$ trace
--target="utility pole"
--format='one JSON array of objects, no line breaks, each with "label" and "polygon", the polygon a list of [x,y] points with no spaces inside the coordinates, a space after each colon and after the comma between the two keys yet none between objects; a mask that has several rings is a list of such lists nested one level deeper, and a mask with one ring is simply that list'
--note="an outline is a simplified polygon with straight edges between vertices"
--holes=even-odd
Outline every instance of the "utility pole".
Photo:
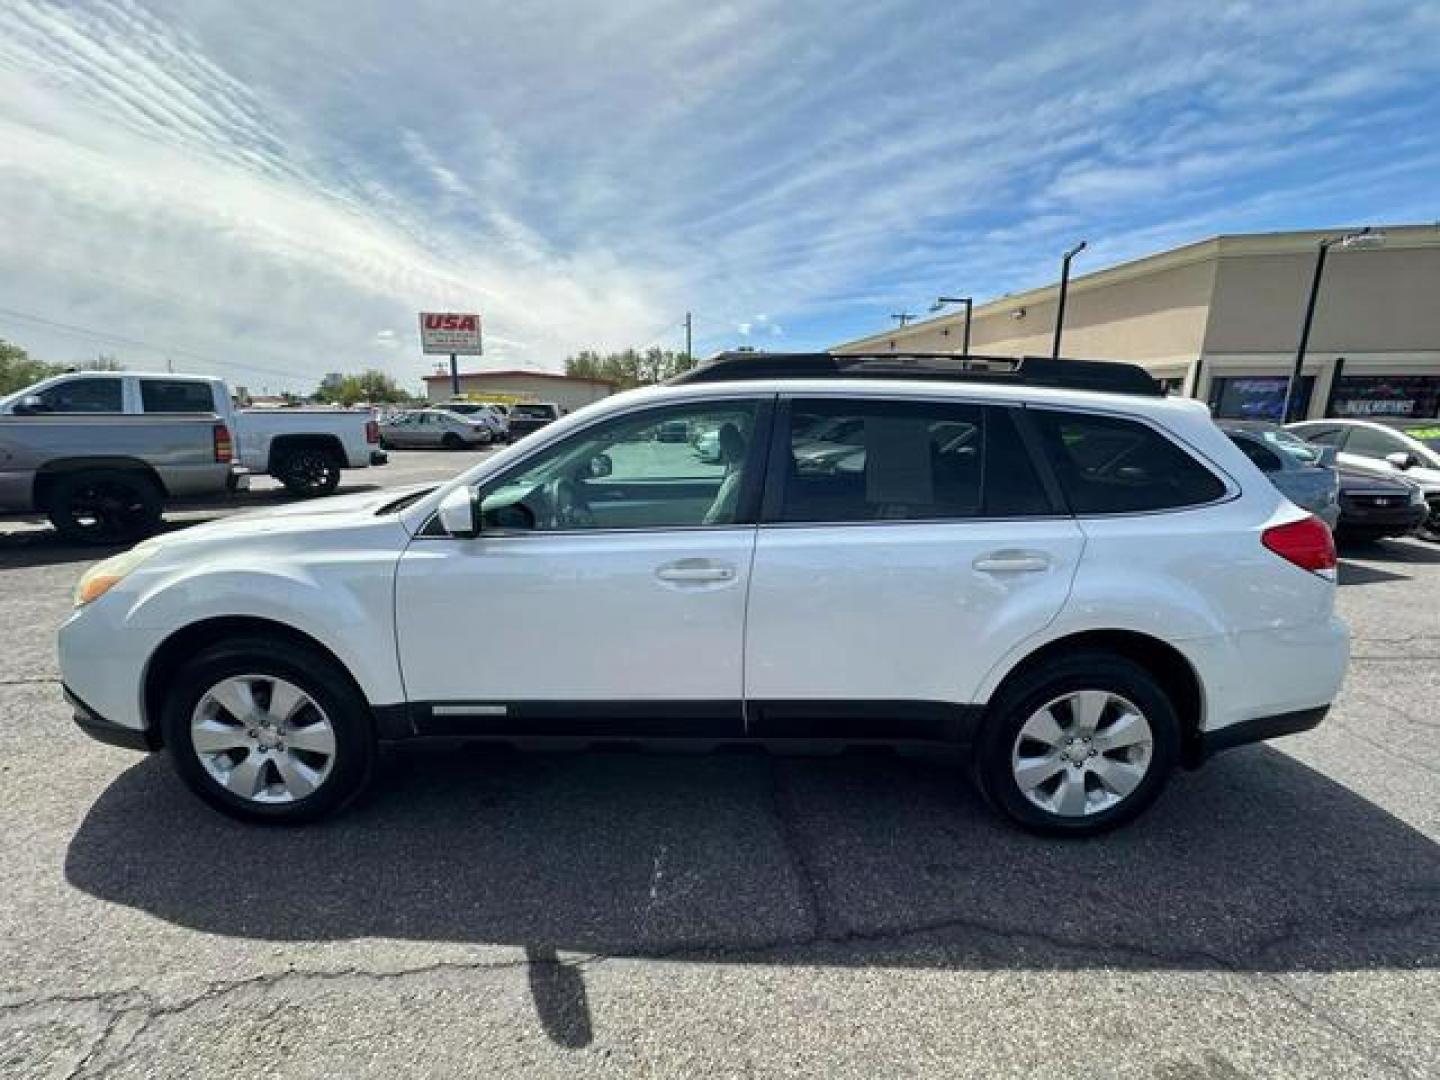
[{"label": "utility pole", "polygon": [[689,361],[693,357],[692,348],[692,313],[687,311],[685,317],[685,352],[686,360]]},{"label": "utility pole", "polygon": [[898,322],[901,328],[904,328],[914,317],[913,313],[905,312],[899,313],[892,313],[890,317]]},{"label": "utility pole", "polygon": [[1064,254],[1062,265],[1062,274],[1060,283],[1052,349],[1052,358],[1059,358],[1071,260],[1087,247],[1087,242],[1083,239],[1073,248]]},{"label": "utility pole", "polygon": [[451,391],[452,398],[458,398],[460,395],[460,384],[457,363],[457,355],[452,352],[449,356]]}]

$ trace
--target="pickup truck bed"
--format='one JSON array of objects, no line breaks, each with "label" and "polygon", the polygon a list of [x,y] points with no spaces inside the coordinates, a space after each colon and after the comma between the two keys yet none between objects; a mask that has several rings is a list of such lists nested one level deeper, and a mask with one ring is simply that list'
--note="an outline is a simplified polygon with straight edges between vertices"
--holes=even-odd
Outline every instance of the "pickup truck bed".
[{"label": "pickup truck bed", "polygon": [[0,416],[0,514],[45,513],[56,527],[69,538],[88,542],[113,543],[133,541],[155,530],[165,501],[194,498],[223,492],[234,486],[233,447],[228,427],[215,415],[174,413],[161,415],[80,415]]}]

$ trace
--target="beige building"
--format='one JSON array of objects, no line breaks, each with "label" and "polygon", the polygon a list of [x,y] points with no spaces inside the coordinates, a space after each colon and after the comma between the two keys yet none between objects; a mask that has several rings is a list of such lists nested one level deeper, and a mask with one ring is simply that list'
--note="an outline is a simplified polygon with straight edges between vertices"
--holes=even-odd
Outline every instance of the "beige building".
[{"label": "beige building", "polygon": [[[1218,416],[1278,418],[1292,364],[1320,240],[1354,231],[1342,228],[1323,231],[1221,236],[1070,279],[1061,352],[1064,356],[1136,361],[1176,391],[1208,401]],[[1440,225],[1385,227],[1380,247],[1330,247],[1309,342],[1302,389],[1307,415],[1440,416]],[[970,353],[1000,356],[1050,355],[1058,286],[1052,285],[974,307]],[[964,313],[954,308],[946,315],[834,347],[838,353],[877,351],[952,352],[961,349]]]},{"label": "beige building", "polygon": [[[484,400],[550,402],[558,405],[567,413],[615,392],[615,386],[608,381],[524,370],[498,370],[475,372],[460,372],[459,379],[461,396]],[[448,371],[424,376],[427,401],[444,402],[452,398],[451,380]]]}]

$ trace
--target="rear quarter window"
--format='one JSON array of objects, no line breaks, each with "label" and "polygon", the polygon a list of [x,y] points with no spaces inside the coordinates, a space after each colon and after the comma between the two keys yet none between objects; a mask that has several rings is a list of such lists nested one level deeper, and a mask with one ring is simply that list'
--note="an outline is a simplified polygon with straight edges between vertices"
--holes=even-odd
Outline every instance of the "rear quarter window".
[{"label": "rear quarter window", "polygon": [[141,379],[140,384],[143,411],[149,413],[190,413],[215,411],[214,395],[210,384],[201,382],[176,380]]},{"label": "rear quarter window", "polygon": [[1156,511],[1200,505],[1220,499],[1225,493],[1225,485],[1209,469],[1158,431],[1140,422],[1114,417],[1038,409],[1030,411],[1064,495],[1075,515],[1089,515]]}]

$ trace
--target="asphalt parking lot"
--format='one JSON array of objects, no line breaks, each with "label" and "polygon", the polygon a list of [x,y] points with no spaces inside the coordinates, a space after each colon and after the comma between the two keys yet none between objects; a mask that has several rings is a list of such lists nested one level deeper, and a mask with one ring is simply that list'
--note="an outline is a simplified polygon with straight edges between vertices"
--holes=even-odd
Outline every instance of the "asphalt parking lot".
[{"label": "asphalt parking lot", "polygon": [[[0,1077],[547,1075],[1104,1076],[1207,1080],[1260,1076],[1440,1076],[1440,617],[1440,547],[1401,540],[1346,553],[1339,602],[1355,633],[1355,656],[1339,706],[1316,732],[1234,752],[1177,779],[1161,803],[1128,831],[1082,844],[1038,840],[1001,825],[948,765],[880,756],[817,758],[413,751],[391,758],[374,793],[344,818],[308,830],[257,830],[219,818],[183,791],[164,760],[101,746],[77,732],[59,695],[53,640],[75,580],[98,552],[62,546],[44,527],[0,522]],[[347,487],[401,484],[456,472],[473,454],[397,453],[388,468],[347,475]],[[282,500],[266,483],[229,506],[179,515],[186,521]],[[503,629],[477,620],[475,648]]]}]

